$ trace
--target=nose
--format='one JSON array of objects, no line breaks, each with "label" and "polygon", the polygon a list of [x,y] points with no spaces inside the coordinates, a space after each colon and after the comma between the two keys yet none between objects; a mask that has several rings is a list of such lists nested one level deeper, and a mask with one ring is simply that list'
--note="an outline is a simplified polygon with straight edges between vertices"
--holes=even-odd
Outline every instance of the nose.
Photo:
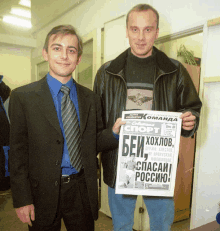
[{"label": "nose", "polygon": [[143,40],[144,38],[144,32],[140,30],[139,35],[139,40]]},{"label": "nose", "polygon": [[67,57],[67,52],[64,48],[61,53],[61,57],[64,59],[68,58]]}]

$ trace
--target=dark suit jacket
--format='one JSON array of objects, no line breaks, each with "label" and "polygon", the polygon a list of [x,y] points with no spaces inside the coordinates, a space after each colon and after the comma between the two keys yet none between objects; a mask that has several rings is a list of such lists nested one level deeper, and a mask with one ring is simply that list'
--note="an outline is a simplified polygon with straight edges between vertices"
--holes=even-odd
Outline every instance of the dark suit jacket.
[{"label": "dark suit jacket", "polygon": [[[43,225],[49,225],[54,219],[58,203],[61,172],[60,164],[61,165],[63,150],[63,138],[59,124],[56,111],[46,78],[43,79],[12,91],[9,107],[9,114],[11,125],[10,143],[11,147],[9,158],[11,169],[11,185],[14,207],[17,208],[33,203],[35,207],[35,213],[36,221]],[[94,219],[98,219],[98,201],[97,178],[97,166],[96,157],[98,152],[117,147],[118,142],[114,137],[111,130],[103,130],[100,100],[98,96],[88,89],[76,83],[79,106],[80,120],[82,158],[90,204]]]}]

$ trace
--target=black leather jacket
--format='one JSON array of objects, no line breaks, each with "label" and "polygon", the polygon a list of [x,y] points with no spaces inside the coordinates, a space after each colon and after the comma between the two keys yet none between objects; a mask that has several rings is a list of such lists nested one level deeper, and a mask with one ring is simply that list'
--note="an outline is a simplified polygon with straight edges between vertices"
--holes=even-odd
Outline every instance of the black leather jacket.
[{"label": "black leather jacket", "polygon": [[[199,121],[199,115],[202,104],[199,98],[191,78],[183,65],[176,60],[168,58],[165,54],[154,47],[154,52],[156,52],[156,59],[157,65],[155,75],[153,94],[153,110],[180,112],[191,111],[196,117],[196,124],[193,130],[187,131],[182,129],[181,135],[185,137],[192,136],[198,127]],[[101,98],[103,109],[103,120],[107,128],[111,128],[115,122],[117,118],[121,117],[121,113],[125,109],[127,94],[126,77],[125,79],[124,71],[128,50],[126,50],[115,59],[104,64],[97,73],[94,85],[94,90]],[[117,149],[107,152],[103,152],[101,156],[103,167],[104,182],[110,187],[114,187],[117,167]]]}]

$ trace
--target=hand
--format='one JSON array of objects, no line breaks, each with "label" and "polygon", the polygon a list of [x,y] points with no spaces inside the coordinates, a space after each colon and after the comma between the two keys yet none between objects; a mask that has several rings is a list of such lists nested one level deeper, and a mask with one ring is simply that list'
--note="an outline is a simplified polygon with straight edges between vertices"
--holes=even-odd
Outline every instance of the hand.
[{"label": "hand", "polygon": [[118,135],[119,134],[121,125],[127,124],[126,123],[126,122],[121,120],[121,118],[118,118],[113,126],[112,130],[113,130],[114,133]]},{"label": "hand", "polygon": [[32,203],[31,205],[23,206],[25,207],[16,208],[15,210],[18,217],[23,223],[27,223],[29,226],[33,226],[32,225],[31,219],[33,222],[35,219],[34,205]]},{"label": "hand", "polygon": [[196,118],[192,113],[188,111],[188,112],[183,113],[180,117],[182,120],[182,127],[184,130],[188,130],[188,131],[193,129],[195,125],[195,122]]}]

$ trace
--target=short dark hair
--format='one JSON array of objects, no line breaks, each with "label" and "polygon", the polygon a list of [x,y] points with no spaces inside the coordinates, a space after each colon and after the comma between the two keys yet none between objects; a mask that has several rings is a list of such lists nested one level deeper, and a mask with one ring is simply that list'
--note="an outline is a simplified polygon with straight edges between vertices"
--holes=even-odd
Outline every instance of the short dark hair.
[{"label": "short dark hair", "polygon": [[135,6],[127,13],[126,21],[126,25],[128,25],[128,21],[130,13],[134,11],[140,12],[143,11],[151,10],[156,14],[157,20],[157,28],[159,28],[159,15],[158,11],[148,4],[139,4]]},{"label": "short dark hair", "polygon": [[51,30],[47,35],[46,39],[45,40],[44,47],[43,47],[48,53],[48,46],[49,40],[52,35],[57,35],[61,34],[62,35],[66,35],[70,34],[72,35],[76,35],[76,36],[78,40],[78,57],[80,57],[82,55],[83,51],[82,39],[81,38],[74,27],[71,25],[60,25],[51,29]]}]

